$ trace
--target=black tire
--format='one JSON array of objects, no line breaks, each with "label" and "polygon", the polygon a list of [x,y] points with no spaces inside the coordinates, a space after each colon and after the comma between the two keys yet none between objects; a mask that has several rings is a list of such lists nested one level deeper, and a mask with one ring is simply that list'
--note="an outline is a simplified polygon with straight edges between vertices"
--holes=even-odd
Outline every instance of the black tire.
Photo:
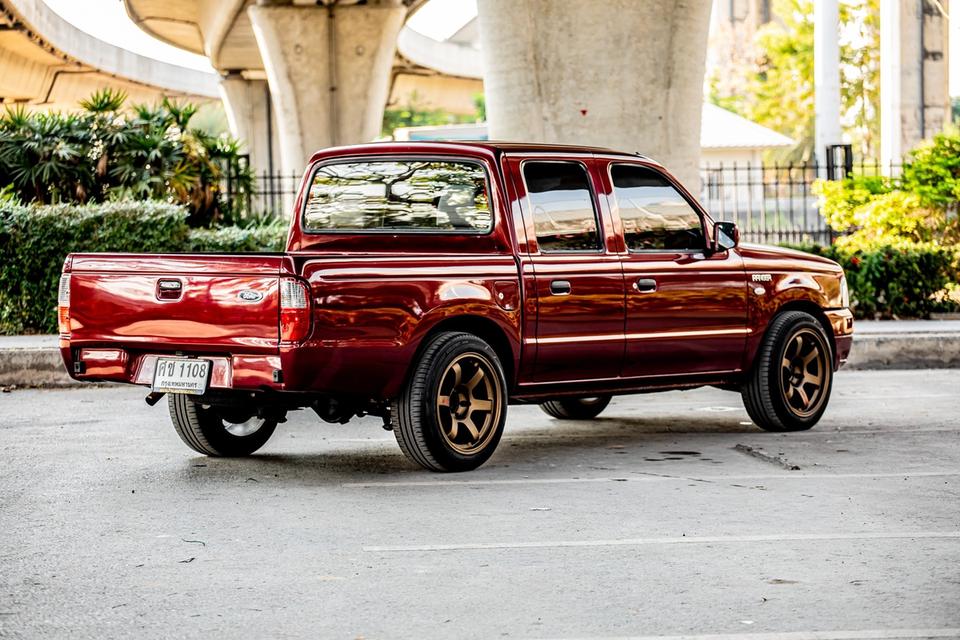
[{"label": "black tire", "polygon": [[259,419],[248,415],[204,405],[187,395],[181,394],[168,394],[168,406],[172,422],[178,435],[189,447],[198,452],[209,456],[228,457],[237,457],[248,456],[263,446],[272,435],[277,425],[277,420]]},{"label": "black tire", "polygon": [[760,346],[754,365],[741,389],[744,405],[752,421],[764,430],[779,432],[808,430],[820,420],[827,406],[832,388],[833,370],[833,353],[830,341],[821,324],[807,312],[787,311],[776,316],[770,324]]},{"label": "black tire", "polygon": [[611,395],[580,398],[567,398],[548,401],[540,404],[540,408],[549,415],[557,419],[570,420],[589,420],[598,416],[608,405],[611,400]]},{"label": "black tire", "polygon": [[507,409],[507,386],[502,367],[495,351],[484,341],[472,334],[460,332],[444,332],[435,336],[426,344],[413,368],[401,394],[392,404],[393,430],[401,450],[412,461],[429,470],[439,472],[456,472],[472,470],[483,464],[494,452],[502,435]]}]

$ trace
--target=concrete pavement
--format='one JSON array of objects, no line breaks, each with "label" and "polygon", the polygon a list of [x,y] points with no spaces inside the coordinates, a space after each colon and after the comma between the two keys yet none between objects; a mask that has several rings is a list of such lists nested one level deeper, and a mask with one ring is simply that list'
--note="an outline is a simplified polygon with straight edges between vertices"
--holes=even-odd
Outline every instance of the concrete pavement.
[{"label": "concrete pavement", "polygon": [[477,472],[450,476],[431,474],[410,466],[375,418],[334,427],[300,411],[281,427],[259,455],[241,460],[210,459],[191,452],[176,437],[163,406],[146,407],[141,388],[17,390],[0,397],[0,637],[277,638],[661,638],[665,636],[741,640],[960,637],[960,419],[957,407],[960,370],[840,372],[824,421],[809,433],[767,434],[750,425],[737,395],[712,389],[618,398],[597,422],[558,422],[533,407],[511,407],[504,441],[491,461]]},{"label": "concrete pavement", "polygon": [[[857,321],[854,346],[846,368],[852,370],[945,368],[960,368],[960,320],[920,321]],[[56,336],[0,336],[0,386],[68,386],[74,384],[64,370],[58,350]]]}]

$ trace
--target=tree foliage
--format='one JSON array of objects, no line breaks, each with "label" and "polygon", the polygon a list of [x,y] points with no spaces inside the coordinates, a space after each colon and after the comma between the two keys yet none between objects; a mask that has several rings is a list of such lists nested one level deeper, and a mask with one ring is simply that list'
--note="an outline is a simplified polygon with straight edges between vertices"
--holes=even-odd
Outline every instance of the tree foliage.
[{"label": "tree foliage", "polygon": [[442,109],[432,108],[422,102],[422,97],[415,91],[408,96],[406,104],[385,108],[382,130],[383,136],[392,136],[395,129],[407,127],[426,126],[435,126],[475,122],[482,119],[485,114],[485,104],[482,94],[474,97],[474,104],[477,111],[470,115],[454,114]]},{"label": "tree foliage", "polygon": [[[789,160],[811,160],[814,154],[814,29],[812,0],[774,0],[774,13],[777,19],[761,27],[749,43],[741,42],[741,33],[728,29],[714,46],[735,52],[720,61],[709,78],[709,96],[713,102],[792,138],[799,143],[789,153]],[[879,149],[879,0],[844,0],[840,5],[840,61],[842,110],[841,121],[847,134],[860,154],[866,157],[876,157]]]},{"label": "tree foliage", "polygon": [[100,202],[122,198],[152,199],[187,205],[192,226],[206,226],[229,216],[220,197],[220,182],[229,170],[241,193],[252,188],[252,176],[241,163],[241,144],[228,136],[213,136],[190,125],[198,107],[165,99],[159,105],[135,105],[126,110],[126,95],[122,92],[104,88],[81,102],[79,111],[72,113],[29,112],[22,107],[6,110],[0,117],[0,185],[12,185],[12,192],[23,201],[48,204]]}]

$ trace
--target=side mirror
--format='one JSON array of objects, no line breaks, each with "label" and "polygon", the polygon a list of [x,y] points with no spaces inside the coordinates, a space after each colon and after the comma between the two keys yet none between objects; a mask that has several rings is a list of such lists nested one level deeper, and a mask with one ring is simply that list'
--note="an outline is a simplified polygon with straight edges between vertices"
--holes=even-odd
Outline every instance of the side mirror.
[{"label": "side mirror", "polygon": [[714,224],[714,238],[713,242],[715,251],[720,252],[729,250],[738,246],[740,241],[740,233],[735,223],[731,222],[721,221]]}]

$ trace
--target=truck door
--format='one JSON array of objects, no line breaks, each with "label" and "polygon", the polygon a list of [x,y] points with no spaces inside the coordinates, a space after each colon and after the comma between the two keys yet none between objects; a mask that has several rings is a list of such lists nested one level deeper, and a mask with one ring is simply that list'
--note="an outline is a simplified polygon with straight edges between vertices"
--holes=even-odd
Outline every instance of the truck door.
[{"label": "truck door", "polygon": [[742,259],[736,250],[711,253],[707,250],[706,218],[688,195],[682,192],[668,176],[654,167],[628,161],[612,161],[601,171],[614,219],[622,229],[625,248],[623,255],[626,307],[624,377],[663,376],[733,371],[740,370],[747,332],[747,289]]},{"label": "truck door", "polygon": [[538,383],[611,378],[618,377],[623,354],[624,290],[622,270],[608,211],[600,207],[596,187],[599,183],[592,156],[559,157],[551,153],[549,158],[533,156],[507,158],[517,199],[520,203],[528,241],[529,261],[533,268],[534,281],[527,293],[536,297],[537,316],[534,335],[526,337],[537,345],[533,379]]}]

